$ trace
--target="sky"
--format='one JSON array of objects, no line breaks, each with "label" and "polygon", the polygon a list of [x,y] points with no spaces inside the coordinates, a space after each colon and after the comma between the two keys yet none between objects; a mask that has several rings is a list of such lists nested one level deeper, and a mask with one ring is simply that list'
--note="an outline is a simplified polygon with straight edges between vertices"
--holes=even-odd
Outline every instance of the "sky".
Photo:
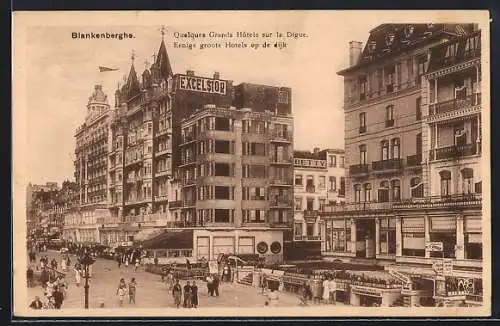
[{"label": "sky", "polygon": [[[375,15],[362,16],[361,20],[338,15],[304,13],[298,16],[281,12],[264,16],[227,14],[215,17],[207,14],[187,14],[191,19],[186,19],[186,15],[166,13],[162,24],[154,24],[146,19],[134,19],[127,24],[96,26],[91,27],[92,14],[86,14],[88,23],[75,26],[33,26],[26,30],[25,62],[26,76],[27,151],[28,157],[26,169],[30,183],[40,184],[50,181],[61,182],[66,179],[73,180],[74,167],[75,129],[84,122],[87,101],[97,83],[102,84],[111,105],[114,105],[114,95],[117,85],[130,70],[132,51],[135,51],[134,65],[139,75],[144,71],[146,60],[152,62],[153,54],[157,53],[161,40],[160,25],[166,25],[165,41],[174,73],[183,73],[187,70],[194,70],[197,75],[210,77],[217,70],[222,79],[234,80],[234,84],[247,82],[291,87],[294,122],[294,149],[299,150],[311,150],[315,147],[324,148],[344,148],[343,79],[335,73],[348,66],[348,41],[355,40],[365,42],[371,29],[381,23]],[[306,33],[307,37],[296,39],[286,39],[287,47],[283,49],[195,49],[175,48],[174,43],[214,43],[222,39],[200,38],[195,40],[176,37],[176,33],[207,33],[211,31],[219,33],[231,32],[235,37],[236,32],[295,32]],[[122,40],[98,39],[74,39],[70,36],[74,32],[87,33],[92,32],[131,33],[135,38]],[[98,66],[120,69],[115,72],[98,73]],[[267,40],[259,37],[253,41],[260,44]],[[241,40],[234,37],[229,41],[236,43]],[[274,35],[268,42],[274,44]],[[251,39],[246,38],[246,43],[253,43]]]}]

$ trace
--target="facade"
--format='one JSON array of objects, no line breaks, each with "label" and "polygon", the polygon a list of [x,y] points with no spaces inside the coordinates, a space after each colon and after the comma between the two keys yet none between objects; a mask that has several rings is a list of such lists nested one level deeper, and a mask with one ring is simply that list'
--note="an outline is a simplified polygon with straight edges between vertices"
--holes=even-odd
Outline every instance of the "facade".
[{"label": "facade", "polygon": [[[476,259],[467,260],[464,255],[464,216],[469,217],[473,242],[478,243],[478,229],[481,209],[480,196],[467,194],[480,191],[479,149],[480,145],[480,107],[477,100],[479,50],[472,50],[477,44],[477,37],[470,41],[468,35],[475,35],[476,26],[449,24],[383,24],[372,30],[364,48],[357,42],[350,42],[350,67],[339,72],[345,82],[345,122],[346,174],[346,205],[326,207],[323,217],[326,225],[326,238],[331,238],[332,250],[326,255],[349,260],[369,259],[374,263],[383,265],[404,280],[410,289],[405,290],[408,296],[417,296],[419,300],[434,300],[437,305],[441,295],[434,295],[435,270],[445,262],[435,262],[436,255],[451,256],[454,280],[442,285],[445,292],[461,292],[459,299],[464,299],[462,291],[450,291],[458,284],[457,277],[467,277],[467,282],[475,284],[473,279],[480,277],[481,261]],[[433,252],[431,242],[443,242],[443,252]],[[468,201],[449,199],[462,196],[462,189],[466,190]],[[471,245],[472,251],[477,252],[477,245]],[[414,280],[412,274],[418,274],[418,281]]]},{"label": "facade", "polygon": [[[57,182],[48,182],[44,185],[38,185],[29,183],[26,190],[26,199],[27,207],[26,205],[27,227],[27,234],[30,235],[36,232],[43,232],[42,223],[42,214],[44,206],[44,201],[49,200],[51,196],[45,195],[55,192],[59,189]],[[48,222],[44,222],[45,225]]]},{"label": "facade", "polygon": [[[200,108],[181,122],[181,159],[179,171],[181,177],[183,206],[181,216],[188,226],[194,226],[194,257],[201,258],[214,259],[220,254],[259,254],[269,262],[279,262],[283,260],[283,241],[290,235],[293,218],[293,186],[292,182],[293,132],[293,122],[290,103],[291,89],[243,83],[235,87],[235,106],[218,106],[210,103]],[[262,101],[259,101],[258,93],[263,94]]]},{"label": "facade", "polygon": [[110,141],[110,123],[111,111],[107,96],[104,92],[101,85],[95,85],[94,91],[88,100],[85,121],[76,131],[75,136],[76,140],[75,159],[75,178],[78,189],[78,207],[67,212],[65,229],[65,233],[67,241],[86,242],[99,242],[98,220],[108,215],[107,205],[108,179],[108,163],[107,159]]},{"label": "facade", "polygon": [[321,151],[316,147],[313,152],[305,151],[294,151],[294,241],[321,241],[323,247],[328,245],[321,233],[324,231],[320,217],[319,212],[323,212],[326,205],[335,205],[344,203],[345,195],[344,158],[344,151],[339,149],[326,149]]}]

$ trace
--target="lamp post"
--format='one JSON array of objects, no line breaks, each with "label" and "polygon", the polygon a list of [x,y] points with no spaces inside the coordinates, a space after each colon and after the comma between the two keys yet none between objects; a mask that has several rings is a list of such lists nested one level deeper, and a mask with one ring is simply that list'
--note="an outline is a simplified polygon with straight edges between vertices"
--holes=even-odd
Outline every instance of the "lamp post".
[{"label": "lamp post", "polygon": [[89,266],[93,264],[95,261],[94,259],[86,249],[83,255],[83,256],[79,258],[79,262],[83,265],[84,269],[85,283],[84,287],[85,299],[85,309],[88,309],[89,286],[88,282],[89,274]]}]

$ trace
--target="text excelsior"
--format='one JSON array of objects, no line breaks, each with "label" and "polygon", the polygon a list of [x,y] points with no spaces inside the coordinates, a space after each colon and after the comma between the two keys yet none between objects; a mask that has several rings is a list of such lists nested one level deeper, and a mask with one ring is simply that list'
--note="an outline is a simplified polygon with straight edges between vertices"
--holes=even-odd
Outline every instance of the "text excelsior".
[{"label": "text excelsior", "polygon": [[201,92],[217,94],[226,95],[226,82],[221,80],[212,79],[199,77],[193,77],[181,75],[179,78],[179,89],[183,90]]}]

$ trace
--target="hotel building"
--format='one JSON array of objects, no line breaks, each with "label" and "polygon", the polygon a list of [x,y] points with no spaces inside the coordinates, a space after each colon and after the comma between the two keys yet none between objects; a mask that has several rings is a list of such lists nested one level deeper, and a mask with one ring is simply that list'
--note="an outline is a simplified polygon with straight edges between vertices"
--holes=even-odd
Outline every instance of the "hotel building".
[{"label": "hotel building", "polygon": [[[323,215],[326,225],[326,237],[332,240],[331,251],[326,255],[350,261],[367,261],[384,266],[405,282],[405,305],[421,304],[430,300],[438,304],[442,295],[435,295],[435,291],[461,294],[459,301],[465,301],[464,288],[454,290],[459,281],[448,281],[435,290],[436,273],[441,281],[443,272],[455,277],[468,277],[466,282],[470,296],[479,286],[469,286],[480,273],[480,261],[465,258],[464,241],[478,243],[478,228],[481,210],[480,195],[468,195],[480,191],[479,149],[480,145],[480,109],[476,95],[479,82],[479,51],[470,48],[479,44],[469,40],[469,34],[477,38],[476,26],[449,24],[383,24],[372,30],[364,48],[357,42],[350,42],[350,67],[339,72],[344,78],[345,141],[346,157],[346,205],[327,206]],[[477,253],[478,245],[471,245],[469,251]],[[463,189],[467,190],[466,202],[462,198]],[[443,245],[442,252],[433,252]],[[467,224],[471,230],[464,233]]]},{"label": "hotel building", "polygon": [[235,98],[233,106],[223,106],[210,103],[201,107],[181,122],[181,161],[179,167],[182,186],[182,218],[190,226],[194,227],[194,257],[201,258],[214,259],[220,254],[258,254],[270,263],[283,261],[283,241],[290,238],[293,218],[293,162],[293,120],[291,116],[291,89],[244,83],[234,87]]},{"label": "hotel building", "polygon": [[293,260],[310,258],[321,255],[321,251],[325,251],[332,243],[324,236],[325,229],[319,213],[324,211],[324,206],[342,204],[345,198],[344,151],[339,149],[329,149],[321,150],[317,147],[312,151],[294,151],[294,243],[293,248],[285,258]]}]

